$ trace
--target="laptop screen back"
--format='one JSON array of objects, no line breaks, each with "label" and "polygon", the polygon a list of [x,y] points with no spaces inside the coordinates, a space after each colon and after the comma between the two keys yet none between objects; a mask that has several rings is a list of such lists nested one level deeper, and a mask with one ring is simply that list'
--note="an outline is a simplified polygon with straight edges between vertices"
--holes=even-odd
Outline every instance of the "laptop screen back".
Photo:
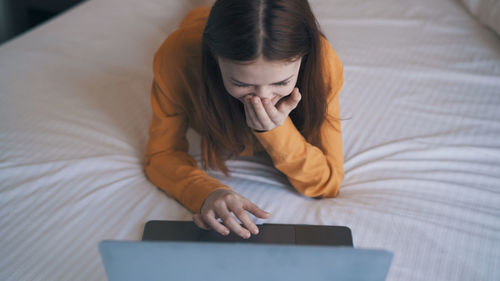
[{"label": "laptop screen back", "polygon": [[277,280],[298,281],[309,280],[314,281],[325,280],[355,280],[359,281],[368,280],[372,281],[385,280],[392,260],[392,253],[382,250],[358,249],[349,247],[259,244],[208,242],[189,242],[169,241],[165,242],[101,241],[98,245],[109,281],[156,280],[194,281],[199,280],[209,281],[213,280],[224,281],[235,280],[246,281]]}]

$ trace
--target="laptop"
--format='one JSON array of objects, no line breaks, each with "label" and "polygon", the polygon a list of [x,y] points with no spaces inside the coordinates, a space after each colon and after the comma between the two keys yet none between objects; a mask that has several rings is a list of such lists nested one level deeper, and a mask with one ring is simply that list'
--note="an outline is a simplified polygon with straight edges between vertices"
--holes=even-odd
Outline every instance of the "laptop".
[{"label": "laptop", "polygon": [[349,247],[306,245],[267,244],[206,242],[194,241],[114,241],[106,240],[100,242],[98,246],[107,276],[109,281],[160,281],[228,281],[232,280],[243,281],[280,281],[314,281],[333,280],[380,281],[385,280],[392,261],[393,253],[384,250],[370,249],[360,249]]},{"label": "laptop", "polygon": [[218,242],[262,243],[281,244],[312,245],[353,246],[352,234],[350,228],[343,226],[313,225],[295,224],[275,224],[265,223],[256,225],[259,230],[259,234],[253,235],[248,239],[243,238],[231,231],[229,235],[225,236],[213,230],[205,230],[200,228],[192,221],[183,221],[153,220],[147,222],[144,228],[142,239],[144,241],[195,241]]}]

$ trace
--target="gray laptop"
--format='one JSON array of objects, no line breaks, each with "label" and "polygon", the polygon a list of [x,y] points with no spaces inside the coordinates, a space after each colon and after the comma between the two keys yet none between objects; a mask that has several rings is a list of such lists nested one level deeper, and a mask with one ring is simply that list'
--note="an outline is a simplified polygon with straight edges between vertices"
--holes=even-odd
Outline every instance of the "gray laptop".
[{"label": "gray laptop", "polygon": [[106,273],[109,281],[125,281],[138,280],[195,281],[199,280],[208,281],[227,281],[231,280],[246,281],[284,280],[289,281],[351,280],[360,281],[368,280],[373,281],[385,280],[394,254],[384,250],[354,248],[350,247],[266,244],[233,243],[180,241],[115,241],[107,240],[99,242],[99,249]]}]

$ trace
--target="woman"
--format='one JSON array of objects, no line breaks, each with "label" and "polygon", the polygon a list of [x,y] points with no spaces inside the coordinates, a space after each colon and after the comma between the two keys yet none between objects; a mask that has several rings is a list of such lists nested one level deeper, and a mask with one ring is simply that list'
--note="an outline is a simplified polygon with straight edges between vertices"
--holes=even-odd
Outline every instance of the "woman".
[{"label": "woman", "polygon": [[189,146],[185,136],[189,125],[201,135],[203,169],[215,168],[230,176],[224,161],[236,156],[249,156],[262,152],[271,158],[275,168],[284,173],[300,194],[316,198],[337,196],[344,175],[341,127],[339,116],[339,93],[343,83],[343,66],[333,49],[321,32],[307,0],[219,0],[211,7],[197,7],[189,12],[176,30],[165,41],[154,55],[154,77],[151,94],[153,113],[146,153],[145,171],[151,181],[194,213],[193,220],[201,228],[212,229],[226,236],[231,230],[245,239],[258,233],[258,229],[249,216],[248,212],[260,218],[269,218],[270,214],[206,173],[197,166],[197,162],[187,153]]}]

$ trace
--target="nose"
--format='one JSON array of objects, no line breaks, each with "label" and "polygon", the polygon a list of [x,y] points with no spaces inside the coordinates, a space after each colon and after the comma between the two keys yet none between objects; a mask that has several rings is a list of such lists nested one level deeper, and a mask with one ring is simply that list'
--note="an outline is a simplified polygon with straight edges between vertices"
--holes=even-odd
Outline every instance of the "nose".
[{"label": "nose", "polygon": [[265,98],[271,100],[273,96],[272,93],[272,89],[268,87],[259,86],[255,86],[255,95],[262,99]]}]

